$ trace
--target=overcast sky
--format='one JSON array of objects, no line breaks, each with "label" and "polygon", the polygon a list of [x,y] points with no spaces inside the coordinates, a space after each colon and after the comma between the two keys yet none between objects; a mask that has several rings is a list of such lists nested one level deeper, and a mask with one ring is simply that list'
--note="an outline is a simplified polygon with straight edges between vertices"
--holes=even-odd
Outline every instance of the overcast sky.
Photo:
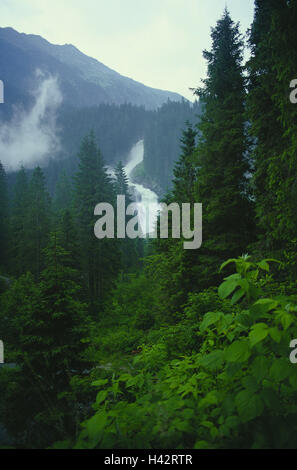
[{"label": "overcast sky", "polygon": [[87,55],[94,57],[116,71],[152,87],[178,92],[192,100],[192,95],[188,88],[198,86],[206,72],[205,61],[202,56],[202,51],[210,47],[210,29],[221,16],[226,4],[234,21],[240,21],[243,34],[249,27],[253,18],[253,0],[0,0],[1,27],[9,26],[21,32],[37,34],[56,44],[72,43]]}]

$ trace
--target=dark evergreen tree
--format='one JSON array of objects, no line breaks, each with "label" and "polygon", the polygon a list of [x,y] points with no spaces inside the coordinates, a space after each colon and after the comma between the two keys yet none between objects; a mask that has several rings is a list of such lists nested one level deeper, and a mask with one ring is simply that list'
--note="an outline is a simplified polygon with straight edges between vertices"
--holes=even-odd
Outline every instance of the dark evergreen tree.
[{"label": "dark evergreen tree", "polygon": [[91,302],[94,306],[103,302],[105,297],[111,291],[119,269],[119,261],[120,257],[115,240],[97,240],[94,234],[94,226],[96,222],[94,212],[95,206],[101,202],[115,204],[115,195],[113,185],[107,174],[100,151],[96,144],[94,134],[92,133],[83,140],[79,155],[79,169],[75,179],[75,201],[81,249],[81,256],[84,271],[87,277],[87,281]]},{"label": "dark evergreen tree", "polygon": [[204,236],[203,249],[199,256],[202,270],[201,278],[206,277],[210,282],[216,267],[226,258],[242,254],[252,239],[252,218],[251,201],[248,191],[248,178],[249,165],[247,157],[248,144],[246,135],[245,112],[245,81],[243,75],[243,42],[239,32],[239,25],[233,22],[226,9],[223,16],[212,30],[212,50],[204,52],[204,56],[208,63],[208,75],[204,82],[204,87],[196,90],[204,104],[204,113],[199,128],[201,133],[197,150],[197,158],[198,174],[196,200],[203,204],[203,232]]},{"label": "dark evergreen tree", "polygon": [[30,260],[30,270],[34,275],[37,280],[41,272],[45,265],[43,251],[49,240],[51,216],[51,203],[49,195],[46,188],[45,177],[40,167],[38,167],[34,170],[28,189],[28,207],[25,230],[26,234],[25,238],[27,246],[27,253]]},{"label": "dark evergreen tree", "polygon": [[13,237],[13,243],[11,249],[11,254],[12,260],[11,267],[11,271],[14,275],[19,276],[25,273],[31,269],[31,259],[28,250],[28,216],[29,211],[28,188],[28,179],[24,167],[22,167],[17,174],[12,203],[11,225],[11,229]]},{"label": "dark evergreen tree", "polygon": [[291,81],[295,78],[297,54],[296,49],[297,35],[296,31],[297,11],[297,1],[275,0],[256,0],[255,16],[250,35],[250,41],[252,56],[248,64],[249,80],[248,111],[251,124],[251,133],[255,141],[253,156],[255,169],[254,182],[258,225],[261,236],[261,246],[265,252],[274,250],[280,258],[296,237],[297,223],[296,203],[297,199],[297,182],[296,178],[297,168],[296,148],[297,122],[297,108],[289,100]]},{"label": "dark evergreen tree", "polygon": [[[139,260],[143,254],[143,239],[130,240],[129,238],[124,238],[126,239],[118,240],[118,244],[121,254],[121,275],[123,279],[126,273],[134,269],[137,269],[141,264]],[[132,197],[131,192],[129,186],[129,181],[123,165],[121,160],[115,168],[115,184],[114,184],[116,195],[125,196],[126,209],[129,204],[132,203]],[[127,216],[125,218],[125,222],[126,226],[131,217]]]},{"label": "dark evergreen tree", "polygon": [[52,234],[50,242],[45,251],[46,268],[40,276],[40,283],[36,284],[32,275],[28,273],[13,283],[10,290],[2,297],[1,308],[1,320],[5,322],[4,340],[8,346],[8,357],[16,361],[19,367],[15,373],[13,390],[11,390],[12,406],[8,403],[4,414],[7,428],[23,445],[37,448],[47,446],[56,440],[60,440],[75,433],[77,423],[82,416],[79,405],[71,390],[71,381],[75,376],[79,376],[88,365],[84,357],[84,351],[87,345],[81,341],[88,336],[89,322],[87,311],[87,305],[81,302],[80,297],[79,273],[70,266],[70,254],[61,247],[57,234]]},{"label": "dark evergreen tree", "polygon": [[144,172],[147,180],[150,184],[153,187],[163,196],[166,192],[172,190],[173,169],[175,164],[179,157],[180,149],[180,139],[181,133],[185,126],[186,120],[195,125],[198,120],[202,110],[199,100],[192,104],[186,101],[178,102],[171,102],[169,101],[152,114],[153,115],[145,129],[144,138]]},{"label": "dark evergreen tree", "polygon": [[115,170],[115,190],[117,195],[124,195],[126,198],[126,202],[128,205],[131,201],[131,196],[129,188],[129,181],[123,165],[121,161],[120,161],[116,167]]},{"label": "dark evergreen tree", "polygon": [[72,214],[70,210],[66,210],[61,213],[57,226],[57,231],[59,235],[59,243],[61,247],[69,254],[69,266],[80,271],[81,267],[80,250],[80,246],[79,242],[78,235]]},{"label": "dark evergreen tree", "polygon": [[194,154],[196,147],[196,140],[197,132],[189,122],[187,122],[187,129],[183,133],[181,140],[181,148],[182,152],[179,159],[174,168],[173,190],[172,192],[174,201],[181,203],[194,203],[194,187],[197,175],[197,170],[196,163],[194,159]]},{"label": "dark evergreen tree", "polygon": [[56,213],[62,211],[71,209],[73,201],[73,190],[71,182],[65,171],[62,171],[58,180],[55,190],[55,195],[53,201],[53,208]]},{"label": "dark evergreen tree", "polygon": [[6,272],[8,268],[8,260],[9,238],[9,225],[8,208],[8,204],[7,183],[5,170],[0,160],[0,270],[1,268]]},{"label": "dark evergreen tree", "polygon": [[[148,271],[155,282],[154,271],[158,272],[159,296],[160,307],[163,319],[170,322],[176,321],[179,317],[179,312],[181,308],[187,301],[188,292],[195,290],[199,287],[196,270],[198,261],[197,251],[189,252],[184,249],[183,241],[171,238],[172,220],[169,213],[169,239],[157,239],[151,244],[153,247],[150,258],[148,258]],[[196,147],[196,139],[197,133],[189,122],[187,122],[187,127],[184,131],[180,140],[181,146],[181,155],[175,166],[174,172],[173,189],[163,198],[163,202],[169,205],[172,203],[177,203],[181,206],[184,202],[193,204],[195,202],[195,189],[197,174],[197,165],[195,157]],[[158,231],[160,224],[160,217],[158,220]]]}]

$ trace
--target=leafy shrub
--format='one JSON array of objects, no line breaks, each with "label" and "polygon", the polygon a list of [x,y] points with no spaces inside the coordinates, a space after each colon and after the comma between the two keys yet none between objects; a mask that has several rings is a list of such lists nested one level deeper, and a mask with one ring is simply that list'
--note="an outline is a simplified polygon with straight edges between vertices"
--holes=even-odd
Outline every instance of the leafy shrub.
[{"label": "leafy shrub", "polygon": [[[102,381],[98,381],[93,384],[98,390],[94,416],[83,423],[83,429],[76,444],[77,448],[235,448],[296,448],[295,435],[297,428],[297,406],[295,402],[297,391],[297,369],[289,360],[289,344],[296,334],[296,319],[297,307],[290,298],[264,297],[262,289],[266,276],[269,280],[269,262],[252,263],[248,257],[228,261],[236,264],[236,273],[226,278],[219,288],[219,295],[223,302],[214,302],[220,309],[207,312],[200,323],[197,335],[200,342],[199,351],[173,359],[168,356],[166,342],[161,342],[164,335],[160,336],[159,343],[145,348],[143,354],[135,358],[132,372],[115,374]],[[198,307],[197,297],[191,299],[185,313],[189,318]],[[226,309],[226,298],[231,299]]]}]

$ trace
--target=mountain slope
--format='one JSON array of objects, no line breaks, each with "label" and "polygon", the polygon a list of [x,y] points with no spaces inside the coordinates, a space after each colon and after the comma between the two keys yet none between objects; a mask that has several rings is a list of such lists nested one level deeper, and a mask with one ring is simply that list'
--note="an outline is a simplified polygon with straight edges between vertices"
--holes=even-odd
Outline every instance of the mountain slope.
[{"label": "mountain slope", "polygon": [[46,74],[49,73],[58,76],[65,103],[75,106],[92,106],[104,103],[116,104],[131,103],[135,105],[142,105],[149,109],[156,109],[168,100],[179,101],[183,98],[175,93],[154,89],[119,74],[98,61],[85,55],[72,45],[54,45],[39,36],[22,34],[11,28],[0,28],[0,78],[4,81],[6,100],[12,103],[30,101],[31,92],[36,85],[35,70],[40,70]]}]

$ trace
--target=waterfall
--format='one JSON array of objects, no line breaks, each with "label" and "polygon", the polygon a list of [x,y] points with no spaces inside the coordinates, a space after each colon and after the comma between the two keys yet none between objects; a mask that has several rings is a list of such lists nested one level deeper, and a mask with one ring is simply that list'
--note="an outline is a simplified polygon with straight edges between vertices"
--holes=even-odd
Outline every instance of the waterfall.
[{"label": "waterfall", "polygon": [[160,208],[157,194],[151,190],[142,185],[133,183],[131,180],[132,173],[136,166],[143,162],[144,154],[144,141],[142,140],[132,147],[128,158],[128,162],[125,168],[126,173],[129,180],[129,184],[133,191],[138,205],[138,210],[141,228],[143,233],[147,235],[153,232]]}]

